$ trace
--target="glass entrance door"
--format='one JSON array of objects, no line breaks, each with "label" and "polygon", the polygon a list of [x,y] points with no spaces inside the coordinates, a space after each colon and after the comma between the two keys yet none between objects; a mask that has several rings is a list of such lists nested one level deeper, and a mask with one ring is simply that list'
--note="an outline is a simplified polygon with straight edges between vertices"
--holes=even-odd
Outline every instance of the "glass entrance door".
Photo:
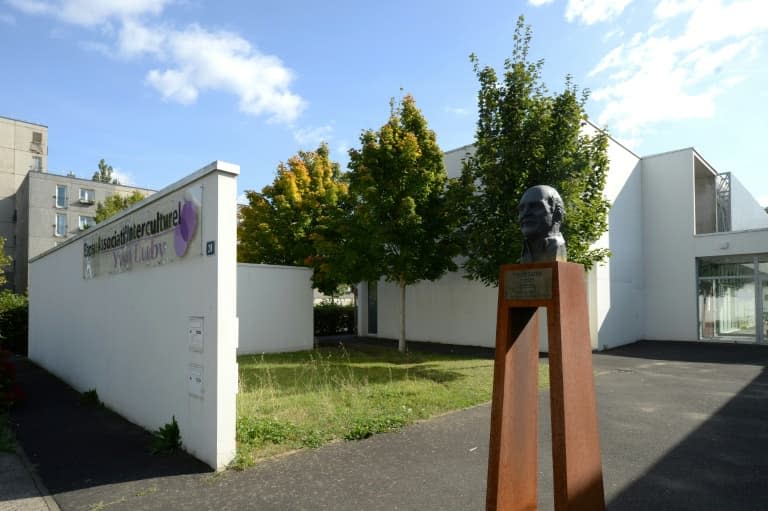
[{"label": "glass entrance door", "polygon": [[761,315],[758,310],[758,280],[756,276],[756,256],[748,256],[708,258],[699,260],[699,330],[701,339],[726,340],[744,342],[758,342],[763,336]]}]

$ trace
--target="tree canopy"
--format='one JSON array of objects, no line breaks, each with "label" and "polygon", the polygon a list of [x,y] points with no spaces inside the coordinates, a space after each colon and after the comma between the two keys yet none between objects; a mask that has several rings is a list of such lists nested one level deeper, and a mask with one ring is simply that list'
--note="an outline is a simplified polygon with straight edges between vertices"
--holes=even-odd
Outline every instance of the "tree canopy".
[{"label": "tree canopy", "polygon": [[469,277],[491,285],[497,285],[499,265],[518,261],[523,239],[518,226],[518,200],[527,188],[541,184],[550,185],[559,191],[565,204],[565,218],[561,230],[567,242],[569,260],[583,264],[588,268],[610,256],[608,249],[590,248],[607,229],[608,203],[602,195],[609,166],[607,155],[607,134],[588,125],[584,107],[589,92],[579,92],[570,77],[566,77],[564,91],[551,95],[541,80],[542,60],[530,62],[528,56],[532,31],[521,15],[516,26],[512,56],[505,61],[502,79],[491,66],[481,66],[475,54],[470,57],[479,85],[475,152],[465,159],[463,170],[464,183],[472,189],[465,195],[467,220],[464,232],[467,259],[464,266]]},{"label": "tree canopy", "polygon": [[321,144],[316,151],[300,151],[285,163],[279,163],[273,184],[263,187],[262,192],[246,191],[248,203],[240,209],[240,221],[238,229],[238,260],[242,262],[257,263],[313,266],[314,270],[313,282],[317,289],[332,295],[338,286],[349,282],[342,273],[332,271],[322,254],[328,251],[328,246],[318,247],[318,242],[326,242],[334,237],[331,226],[339,215],[339,208],[347,193],[347,186],[338,164],[330,159],[327,144]]},{"label": "tree canopy", "polygon": [[93,173],[92,180],[94,181],[112,184],[121,184],[117,178],[113,178],[113,170],[112,166],[107,164],[104,159],[101,159],[98,164],[98,170]]},{"label": "tree canopy", "polygon": [[135,189],[130,195],[123,195],[116,193],[106,198],[104,203],[100,202],[97,204],[95,218],[95,222],[99,223],[111,217],[128,208],[132,205],[144,199],[145,197],[142,193]]},{"label": "tree canopy", "polygon": [[405,350],[405,287],[423,280],[436,280],[448,271],[457,269],[453,259],[460,250],[455,238],[456,220],[448,200],[448,180],[443,161],[443,154],[437,143],[435,133],[431,130],[412,96],[406,95],[398,106],[392,99],[390,119],[377,131],[367,130],[360,136],[361,148],[350,150],[350,197],[352,222],[359,233],[364,233],[369,252],[357,264],[366,266],[362,272],[397,283],[400,288],[401,308],[400,351]]}]

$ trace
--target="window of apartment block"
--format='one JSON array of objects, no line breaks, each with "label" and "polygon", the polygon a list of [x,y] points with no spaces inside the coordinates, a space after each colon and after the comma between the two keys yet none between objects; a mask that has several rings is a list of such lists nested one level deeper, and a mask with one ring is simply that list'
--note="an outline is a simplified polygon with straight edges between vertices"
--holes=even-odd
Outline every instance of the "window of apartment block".
[{"label": "window of apartment block", "polygon": [[32,164],[31,169],[32,171],[41,172],[42,170],[42,157],[38,156],[32,156]]},{"label": "window of apartment block", "polygon": [[95,225],[96,224],[95,219],[94,217],[86,216],[79,216],[79,220],[78,222],[79,230],[84,230],[89,228]]},{"label": "window of apartment block", "polygon": [[54,232],[55,236],[66,236],[67,232],[67,215],[62,213],[56,213],[56,219],[55,230]]},{"label": "window of apartment block", "polygon": [[32,141],[30,151],[39,153],[43,153],[42,144],[42,132],[32,132]]},{"label": "window of apartment block", "polygon": [[79,199],[80,203],[87,204],[91,204],[95,203],[95,189],[87,189],[81,188],[79,191]]},{"label": "window of apartment block", "polygon": [[56,187],[55,206],[58,208],[67,208],[67,185],[57,185]]}]

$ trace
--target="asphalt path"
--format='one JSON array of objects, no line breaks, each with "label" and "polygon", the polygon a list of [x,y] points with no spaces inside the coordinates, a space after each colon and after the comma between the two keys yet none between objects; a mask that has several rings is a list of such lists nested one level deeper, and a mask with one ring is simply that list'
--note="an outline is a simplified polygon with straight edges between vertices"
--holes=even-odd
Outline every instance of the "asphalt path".
[{"label": "asphalt path", "polygon": [[[390,433],[355,442],[341,442],[272,459],[244,471],[210,472],[206,467],[187,455],[157,456],[147,452],[148,433],[106,410],[81,406],[76,392],[30,363],[21,363],[18,377],[29,393],[29,402],[13,415],[19,441],[61,510],[156,510],[179,509],[218,510],[454,510],[484,510],[490,411],[488,404],[449,414]],[[743,345],[665,342],[642,342],[593,355],[607,508],[612,511],[653,510],[768,511],[768,347]],[[548,392],[540,392],[539,510],[553,510],[549,439]]]}]

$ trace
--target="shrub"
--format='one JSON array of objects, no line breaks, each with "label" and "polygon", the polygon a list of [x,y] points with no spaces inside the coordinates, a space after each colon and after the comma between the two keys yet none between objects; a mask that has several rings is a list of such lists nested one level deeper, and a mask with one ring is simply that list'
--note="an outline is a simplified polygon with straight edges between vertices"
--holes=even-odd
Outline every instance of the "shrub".
[{"label": "shrub", "polygon": [[20,402],[24,399],[24,394],[22,390],[16,383],[16,368],[10,360],[11,353],[0,349],[0,414],[6,411],[12,406]]},{"label": "shrub", "polygon": [[97,390],[95,389],[90,389],[84,392],[80,396],[80,403],[82,406],[99,408],[104,406],[100,400],[98,396]]},{"label": "shrub", "polygon": [[152,434],[151,450],[153,454],[172,453],[178,451],[181,447],[181,434],[175,416],[172,416],[172,421],[159,428]]},{"label": "shrub", "polygon": [[355,307],[352,305],[340,305],[326,302],[314,306],[314,331],[315,335],[325,335],[350,334],[355,333]]},{"label": "shrub", "polygon": [[3,290],[0,294],[0,333],[1,337],[0,342],[6,349],[18,354],[27,355],[28,337],[28,298],[24,295],[16,294],[8,290]]}]

